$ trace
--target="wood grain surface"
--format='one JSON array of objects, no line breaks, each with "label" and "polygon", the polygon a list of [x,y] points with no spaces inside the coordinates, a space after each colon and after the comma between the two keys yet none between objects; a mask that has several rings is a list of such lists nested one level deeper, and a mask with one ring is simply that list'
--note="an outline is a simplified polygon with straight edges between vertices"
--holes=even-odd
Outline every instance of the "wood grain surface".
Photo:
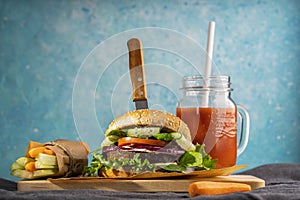
[{"label": "wood grain surface", "polygon": [[226,182],[230,182],[245,183],[251,186],[251,190],[265,186],[265,181],[261,179],[254,176],[246,175],[230,175],[228,176],[221,176],[206,178],[198,178],[194,177],[180,178],[154,179],[119,179],[97,178],[91,178],[93,177],[85,178],[63,178],[43,180],[24,180],[18,182],[18,190],[21,191],[44,190],[55,190],[78,189],[89,189],[104,190],[115,191],[138,192],[188,192],[188,186],[192,183],[198,181],[207,181]]}]

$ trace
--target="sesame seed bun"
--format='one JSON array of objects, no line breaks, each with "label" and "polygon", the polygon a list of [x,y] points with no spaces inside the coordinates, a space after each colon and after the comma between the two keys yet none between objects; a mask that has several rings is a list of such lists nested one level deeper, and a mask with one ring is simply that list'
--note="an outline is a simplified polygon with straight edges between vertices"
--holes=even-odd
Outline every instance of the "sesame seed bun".
[{"label": "sesame seed bun", "polygon": [[113,130],[127,129],[128,128],[148,126],[151,127],[160,127],[163,131],[170,132],[178,132],[184,135],[186,139],[190,140],[191,142],[191,138],[190,131],[186,123],[184,122],[178,117],[170,113],[157,110],[143,109],[139,109],[141,110],[137,110],[131,111],[120,116],[114,119],[111,123],[106,131],[106,136]]}]

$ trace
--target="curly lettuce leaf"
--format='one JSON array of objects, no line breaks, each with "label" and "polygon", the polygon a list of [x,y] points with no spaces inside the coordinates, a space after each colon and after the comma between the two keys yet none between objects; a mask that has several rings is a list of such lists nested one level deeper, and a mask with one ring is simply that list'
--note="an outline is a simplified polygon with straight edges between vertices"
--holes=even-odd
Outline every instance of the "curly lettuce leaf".
[{"label": "curly lettuce leaf", "polygon": [[194,168],[194,170],[207,170],[214,169],[216,164],[217,160],[212,160],[211,156],[206,153],[204,149],[204,145],[195,144],[195,150],[186,151],[180,159],[178,163],[179,164],[171,164],[166,166],[162,166],[163,169],[172,172],[172,171],[181,172],[188,172],[190,168]]},{"label": "curly lettuce leaf", "polygon": [[181,166],[188,167],[196,167],[201,166],[203,161],[202,156],[202,154],[198,152],[194,151],[187,151],[181,158],[179,161],[179,165]]},{"label": "curly lettuce leaf", "polygon": [[134,172],[136,173],[145,171],[149,171],[154,172],[156,168],[156,166],[155,165],[150,163],[149,160],[145,159],[142,160],[139,153],[135,154],[133,158],[131,159],[127,158],[123,159],[114,158],[116,159],[109,161],[108,162],[102,154],[98,153],[93,153],[93,157],[90,166],[84,168],[83,172],[82,174],[86,176],[96,176],[100,175],[98,173],[103,167],[107,170],[111,169],[112,168],[117,170],[121,170],[129,172]]}]

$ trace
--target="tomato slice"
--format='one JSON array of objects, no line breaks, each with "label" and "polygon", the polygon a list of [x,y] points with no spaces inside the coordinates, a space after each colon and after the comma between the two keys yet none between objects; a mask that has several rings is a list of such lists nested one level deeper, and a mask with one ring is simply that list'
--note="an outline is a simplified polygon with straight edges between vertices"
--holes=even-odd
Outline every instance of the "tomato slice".
[{"label": "tomato slice", "polygon": [[135,138],[131,137],[124,137],[119,139],[118,140],[118,146],[132,145],[136,144],[140,144],[156,146],[164,147],[167,143],[164,141],[152,139]]}]

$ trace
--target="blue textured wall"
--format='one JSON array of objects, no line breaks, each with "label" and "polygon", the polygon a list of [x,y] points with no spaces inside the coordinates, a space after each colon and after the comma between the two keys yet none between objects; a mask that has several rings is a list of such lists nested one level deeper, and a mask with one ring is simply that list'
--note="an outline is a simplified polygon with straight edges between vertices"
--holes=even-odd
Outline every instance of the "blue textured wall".
[{"label": "blue textured wall", "polygon": [[[194,73],[192,67],[186,67],[189,63],[179,55],[201,64],[204,59],[195,42],[204,47],[206,46],[207,28],[208,22],[212,20],[216,21],[216,30],[214,56],[215,65],[220,72],[231,76],[234,90],[232,99],[248,108],[251,118],[251,134],[248,147],[238,159],[238,164],[248,164],[248,168],[267,163],[290,162],[300,162],[300,125],[299,103],[300,97],[299,64],[300,50],[300,0],[291,0],[225,1],[221,0],[205,1],[100,1],[68,1],[64,0],[40,1],[32,1],[0,0],[0,132],[1,136],[0,153],[1,160],[0,177],[15,179],[9,175],[9,166],[15,159],[23,154],[30,140],[45,142],[59,138],[65,138],[73,140],[85,140],[94,149],[103,138],[102,132],[115,115],[133,108],[130,99],[130,83],[128,77],[128,58],[126,52],[126,40],[137,35],[149,49],[144,51],[148,82],[152,81],[148,93],[151,107],[165,110],[174,113],[178,94],[176,89],[180,86],[180,76]],[[178,54],[168,52],[162,48],[180,51]],[[144,27],[157,27],[161,29],[144,29]],[[89,119],[95,117],[98,123]],[[156,72],[160,69],[166,72]],[[155,49],[151,52],[152,44]]]}]

